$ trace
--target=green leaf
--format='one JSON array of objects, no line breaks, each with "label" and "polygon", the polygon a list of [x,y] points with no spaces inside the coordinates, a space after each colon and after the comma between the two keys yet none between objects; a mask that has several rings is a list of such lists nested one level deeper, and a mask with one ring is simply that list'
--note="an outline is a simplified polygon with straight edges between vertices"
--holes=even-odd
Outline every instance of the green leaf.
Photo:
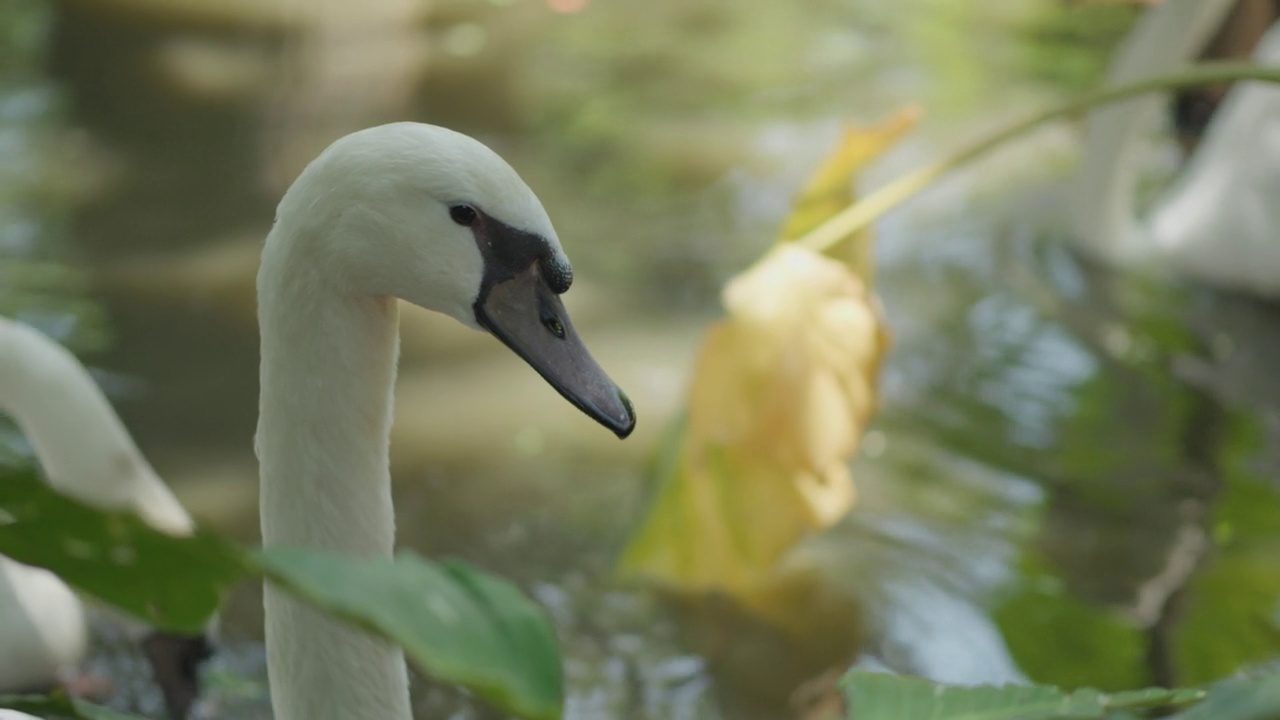
[{"label": "green leaf", "polygon": [[1142,631],[1107,609],[1085,601],[1066,589],[1066,583],[1053,569],[1038,548],[1028,548],[1019,563],[1021,580],[1009,588],[1010,592],[995,608],[993,615],[1019,668],[1036,681],[1068,687],[1095,687],[1104,691],[1117,691],[1144,685],[1147,681],[1144,657],[1147,641]]},{"label": "green leaf", "polygon": [[241,550],[215,536],[203,533],[181,539],[154,530],[132,514],[103,512],[62,495],[48,487],[33,471],[18,471],[0,476],[0,553],[19,562],[51,570],[71,586],[138,617],[159,628],[179,632],[199,633],[217,609],[228,587],[246,576],[248,570]]},{"label": "green leaf", "polygon": [[272,548],[258,552],[257,558],[265,575],[303,599],[339,617],[397,641],[421,669],[436,678],[464,685],[501,709],[535,720],[560,719],[563,700],[562,670],[554,631],[540,608],[509,583],[484,574],[459,561],[434,565],[409,552],[400,552],[393,560],[357,561],[305,550]]},{"label": "green leaf", "polygon": [[1180,682],[1187,684],[1206,683],[1232,674],[1240,668],[1280,656],[1280,572],[1275,571],[1280,558],[1280,493],[1270,477],[1247,475],[1248,457],[1259,450],[1257,446],[1246,446],[1232,458],[1219,462],[1227,471],[1225,487],[1217,494],[1209,523],[1215,533],[1215,551],[1201,563],[1187,583],[1174,636],[1174,657]]},{"label": "green leaf", "polygon": [[43,718],[67,718],[73,720],[146,720],[139,716],[122,713],[104,707],[91,704],[78,699],[69,698],[64,692],[58,692],[49,696],[31,695],[0,695],[0,708],[14,710]]},{"label": "green leaf", "polygon": [[1266,676],[1247,678],[1234,678],[1218,682],[1210,687],[1208,699],[1186,712],[1177,716],[1180,720],[1274,720],[1280,717],[1280,673]]},{"label": "green leaf", "polygon": [[101,512],[51,490],[32,472],[0,476],[0,553],[20,562],[50,569],[72,586],[166,630],[200,633],[232,582],[264,574],[301,599],[398,644],[426,672],[443,681],[464,685],[500,708],[536,720],[551,720],[561,717],[563,679],[555,635],[543,612],[514,586],[459,563],[432,564],[408,552],[387,560],[357,561],[310,551],[275,549],[251,554],[207,532],[183,539],[157,532],[131,514]]},{"label": "green leaf", "polygon": [[1187,704],[1204,698],[1204,691],[1151,689],[1118,693],[1109,695],[1088,688],[1069,693],[1052,686],[1008,686],[956,687],[937,685],[926,680],[877,673],[851,672],[842,680],[850,719],[863,720],[1041,720],[1106,718],[1109,712]]}]

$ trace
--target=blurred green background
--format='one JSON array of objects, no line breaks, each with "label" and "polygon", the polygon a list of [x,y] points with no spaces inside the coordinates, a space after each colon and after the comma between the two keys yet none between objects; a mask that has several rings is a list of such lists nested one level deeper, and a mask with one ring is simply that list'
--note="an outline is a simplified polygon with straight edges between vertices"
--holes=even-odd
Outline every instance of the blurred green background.
[{"label": "blurred green background", "polygon": [[[404,118],[442,124],[476,136],[506,156],[543,199],[577,271],[568,305],[589,345],[635,401],[641,422],[634,440],[620,444],[578,416],[494,341],[422,314],[407,315],[393,452],[400,543],[427,554],[459,556],[515,579],[552,612],[566,655],[570,718],[776,718],[794,690],[841,656],[949,682],[1041,681],[1109,689],[1204,682],[1280,654],[1280,378],[1275,305],[1198,288],[1112,274],[1079,259],[1063,244],[1062,187],[1079,149],[1073,121],[1046,127],[985,163],[951,177],[879,224],[877,282],[896,341],[883,375],[884,404],[853,468],[860,498],[851,518],[803,548],[821,558],[824,612],[813,615],[813,636],[840,634],[833,647],[811,647],[736,617],[731,607],[671,605],[609,581],[610,565],[652,490],[645,466],[681,403],[700,332],[718,312],[718,288],[769,246],[798,186],[835,143],[843,122],[871,123],[912,102],[925,108],[923,124],[863,180],[873,186],[1020,112],[1098,84],[1111,50],[1141,11],[1133,6],[1033,0],[806,0],[67,0],[0,3],[0,312],[40,326],[90,364],[150,460],[200,522],[249,542],[257,537],[255,430],[257,384],[253,273],[276,201],[306,162],[336,137],[361,127]],[[266,718],[260,598],[248,588],[229,603],[206,709],[210,717]],[[415,694],[422,717],[488,718],[462,694],[421,681]],[[139,672],[135,660],[105,631],[96,661],[107,673]],[[142,685],[116,699],[120,707],[157,707]],[[6,424],[4,453],[25,457],[30,449]]]}]

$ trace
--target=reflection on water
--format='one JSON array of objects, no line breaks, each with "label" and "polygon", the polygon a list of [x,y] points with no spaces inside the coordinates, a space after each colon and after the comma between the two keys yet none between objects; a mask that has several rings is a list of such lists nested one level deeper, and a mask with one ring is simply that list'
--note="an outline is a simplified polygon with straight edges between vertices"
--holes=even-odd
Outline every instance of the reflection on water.
[{"label": "reflection on water", "polygon": [[[1068,254],[1045,227],[1043,199],[972,200],[973,177],[912,206],[925,219],[884,223],[880,283],[898,343],[885,371],[885,407],[855,467],[860,503],[846,524],[801,546],[793,561],[819,580],[797,593],[797,635],[754,628],[725,607],[671,608],[605,581],[611,560],[647,497],[642,465],[678,404],[701,324],[714,313],[718,284],[764,247],[794,188],[848,112],[874,119],[909,98],[995,97],[985,72],[944,20],[992,30],[980,16],[940,17],[919,1],[888,14],[875,3],[829,0],[803,10],[784,3],[549,4],[521,2],[239,2],[73,0],[0,9],[14,52],[0,91],[0,311],[37,323],[95,364],[139,444],[202,522],[251,542],[257,535],[254,432],[258,372],[252,275],[276,199],[305,162],[337,135],[401,117],[444,123],[477,135],[508,157],[543,197],[581,277],[567,300],[584,335],[636,403],[642,421],[634,439],[621,445],[578,415],[494,342],[422,313],[407,312],[393,452],[400,542],[429,554],[461,556],[516,579],[550,610],[562,634],[573,718],[775,718],[796,685],[845,660],[963,683],[1038,680],[1117,687],[1157,681],[1198,682],[1275,653],[1278,581],[1262,569],[1279,559],[1275,485],[1280,424],[1275,308],[1184,288],[1161,287],[1100,273]],[[217,717],[265,718],[259,596],[249,587],[231,600],[223,623],[228,649],[214,662],[212,709]],[[423,684],[415,694],[423,717],[486,717],[456,692]],[[1054,89],[1009,81],[998,96],[1013,103]],[[1047,179],[1029,160],[1001,187]],[[951,84],[942,92],[923,81],[942,66]],[[129,664],[106,650],[98,662],[119,672]],[[897,160],[916,163],[929,149],[919,142]]]},{"label": "reflection on water", "polygon": [[[882,419],[888,436],[913,435],[950,448],[995,472],[1034,481],[1043,497],[1019,523],[1004,524],[1021,543],[1010,569],[1022,575],[1016,583],[987,583],[995,616],[1022,670],[1035,679],[1118,688],[1137,684],[1201,682],[1276,654],[1274,629],[1265,641],[1246,628],[1273,624],[1279,583],[1253,563],[1276,556],[1275,413],[1280,391],[1272,374],[1259,369],[1278,357],[1280,338],[1264,326],[1274,322],[1280,307],[1186,288],[1165,287],[1097,272],[1063,251],[1054,239],[1012,233],[1003,241],[960,242],[933,270],[948,274],[950,298],[971,298],[932,318],[916,342],[905,343],[888,385],[910,401],[891,404]],[[911,313],[912,279],[885,282],[887,306]],[[1233,495],[1250,496],[1260,503],[1255,517],[1226,519]],[[1245,535],[1216,545],[1208,540],[1224,524],[1249,524]],[[1237,607],[1225,609],[1227,582],[1238,583]],[[1218,632],[1199,622],[1217,616]],[[897,324],[910,333],[910,316]],[[978,516],[991,516],[989,503]]]}]

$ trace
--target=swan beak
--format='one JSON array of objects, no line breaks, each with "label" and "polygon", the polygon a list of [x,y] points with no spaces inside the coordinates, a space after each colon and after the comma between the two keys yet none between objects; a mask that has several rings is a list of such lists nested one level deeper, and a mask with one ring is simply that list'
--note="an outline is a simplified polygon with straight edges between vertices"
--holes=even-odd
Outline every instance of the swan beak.
[{"label": "swan beak", "polygon": [[620,438],[626,438],[635,427],[635,413],[629,400],[593,358],[575,331],[561,300],[544,279],[538,262],[534,262],[525,270],[486,287],[481,293],[474,306],[477,321],[530,365],[565,398],[580,410],[615,433]]}]

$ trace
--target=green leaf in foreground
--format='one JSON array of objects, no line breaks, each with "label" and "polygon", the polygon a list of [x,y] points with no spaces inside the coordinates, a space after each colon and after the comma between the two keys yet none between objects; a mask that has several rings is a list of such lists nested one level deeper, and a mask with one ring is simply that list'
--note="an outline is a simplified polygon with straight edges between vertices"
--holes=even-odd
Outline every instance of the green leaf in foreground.
[{"label": "green leaf in foreground", "polygon": [[842,679],[849,716],[858,720],[1040,720],[1105,718],[1109,712],[1188,704],[1203,698],[1205,694],[1202,690],[1173,690],[1153,689],[1106,694],[1088,688],[1069,692],[1050,686],[955,687],[938,685],[923,679],[854,671]]},{"label": "green leaf in foreground", "polygon": [[[102,512],[53,491],[32,472],[0,473],[0,553],[20,562],[52,570],[72,587],[134,615],[159,628],[179,632],[201,632],[233,582],[265,575],[299,598],[404,647],[411,660],[436,679],[465,686],[501,709],[536,720],[557,720],[562,708],[562,671],[554,632],[540,608],[512,585],[458,563],[432,564],[410,553],[380,561],[364,562],[308,551],[277,549],[252,554],[208,532],[181,539],[156,531],[131,514]],[[94,720],[113,716],[85,714]]]},{"label": "green leaf in foreground", "polygon": [[1210,687],[1208,699],[1176,717],[1180,720],[1275,720],[1280,717],[1280,673],[1260,677],[1233,678],[1217,682]]},{"label": "green leaf in foreground", "polygon": [[146,720],[139,716],[123,713],[68,697],[65,693],[60,692],[50,696],[28,695],[0,695],[0,708],[14,710],[43,718],[67,718],[71,720]]},{"label": "green leaf in foreground", "polygon": [[393,560],[357,561],[309,551],[290,549],[260,550],[258,560],[264,573],[299,597],[339,617],[398,641],[410,659],[435,678],[463,684],[500,708],[537,720],[559,719],[563,701],[562,671],[554,633],[543,612],[512,584],[484,574],[459,561],[434,565],[409,552],[400,552]]},{"label": "green leaf in foreground", "polygon": [[60,494],[48,487],[33,471],[7,472],[0,479],[0,553],[22,563],[50,569],[70,585],[162,629],[180,632],[201,632],[207,620],[215,613],[227,588],[247,575],[242,551],[217,537],[201,533],[182,539],[156,531],[130,513],[105,513]]}]

